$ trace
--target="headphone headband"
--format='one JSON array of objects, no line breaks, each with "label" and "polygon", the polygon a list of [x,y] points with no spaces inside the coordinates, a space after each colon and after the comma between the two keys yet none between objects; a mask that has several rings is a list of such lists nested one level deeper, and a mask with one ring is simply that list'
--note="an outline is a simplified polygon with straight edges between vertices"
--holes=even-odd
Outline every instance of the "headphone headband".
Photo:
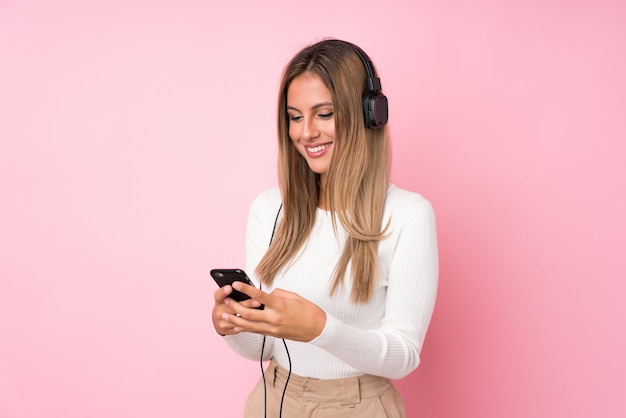
[{"label": "headphone headband", "polygon": [[380,78],[376,76],[373,65],[369,57],[361,48],[356,45],[346,41],[341,41],[353,49],[364,65],[367,75],[366,83],[368,91],[363,97],[363,111],[365,124],[367,128],[374,129],[382,128],[388,121],[388,101],[385,95],[380,92],[381,88],[381,83]]}]

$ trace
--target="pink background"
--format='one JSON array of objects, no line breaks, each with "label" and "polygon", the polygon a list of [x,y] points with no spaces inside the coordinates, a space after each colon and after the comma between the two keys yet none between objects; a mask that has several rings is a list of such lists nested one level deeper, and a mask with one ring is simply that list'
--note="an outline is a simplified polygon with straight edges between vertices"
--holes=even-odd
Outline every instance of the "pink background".
[{"label": "pink background", "polygon": [[0,0],[0,418],[210,417],[240,416],[246,395],[259,376],[258,364],[236,357],[215,334],[209,321],[215,285],[207,273],[211,267],[243,267],[245,222],[250,201],[261,191],[276,185],[275,104],[280,73],[290,56],[306,44],[331,35],[358,43],[375,59],[390,103],[394,155],[393,182],[426,195],[438,215],[441,262],[440,292],[419,370],[399,382],[411,418],[622,417],[626,415],[626,326],[625,322],[626,174],[626,9],[622,1],[320,1],[305,3],[282,0],[236,2],[115,0],[107,2]]}]

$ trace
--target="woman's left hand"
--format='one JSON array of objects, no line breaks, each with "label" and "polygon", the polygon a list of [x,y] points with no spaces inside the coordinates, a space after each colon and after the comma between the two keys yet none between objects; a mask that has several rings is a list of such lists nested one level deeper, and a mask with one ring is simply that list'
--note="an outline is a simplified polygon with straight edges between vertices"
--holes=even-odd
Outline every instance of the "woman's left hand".
[{"label": "woman's left hand", "polygon": [[231,299],[227,299],[228,306],[238,315],[223,313],[221,319],[229,321],[235,326],[234,330],[238,332],[249,332],[297,341],[308,342],[320,335],[326,324],[326,313],[319,307],[295,293],[276,288],[269,294],[252,286],[239,282],[234,282],[233,288],[247,295],[266,306],[263,310],[248,308]]}]

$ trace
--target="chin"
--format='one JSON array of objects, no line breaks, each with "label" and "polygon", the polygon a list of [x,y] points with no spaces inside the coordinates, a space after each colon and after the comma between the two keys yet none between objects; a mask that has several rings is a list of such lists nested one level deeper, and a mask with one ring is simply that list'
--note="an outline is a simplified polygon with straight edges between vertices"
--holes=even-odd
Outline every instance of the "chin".
[{"label": "chin", "polygon": [[309,165],[309,167],[315,174],[322,175],[327,173],[328,171],[329,170],[325,168],[321,168]]}]

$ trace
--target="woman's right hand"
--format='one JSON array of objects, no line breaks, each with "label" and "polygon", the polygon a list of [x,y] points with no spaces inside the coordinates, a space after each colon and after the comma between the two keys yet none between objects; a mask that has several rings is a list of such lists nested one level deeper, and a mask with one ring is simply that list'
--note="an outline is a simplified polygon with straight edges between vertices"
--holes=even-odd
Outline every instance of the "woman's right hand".
[{"label": "woman's right hand", "polygon": [[[229,315],[236,315],[234,309],[228,304],[238,304],[228,296],[234,291],[230,285],[225,286],[217,289],[214,294],[215,303],[212,312],[212,319],[213,325],[217,333],[222,336],[239,334],[242,330],[235,327],[232,322],[225,319],[223,319]],[[249,299],[241,303],[242,305],[249,308],[255,308],[261,305],[257,300]]]}]

